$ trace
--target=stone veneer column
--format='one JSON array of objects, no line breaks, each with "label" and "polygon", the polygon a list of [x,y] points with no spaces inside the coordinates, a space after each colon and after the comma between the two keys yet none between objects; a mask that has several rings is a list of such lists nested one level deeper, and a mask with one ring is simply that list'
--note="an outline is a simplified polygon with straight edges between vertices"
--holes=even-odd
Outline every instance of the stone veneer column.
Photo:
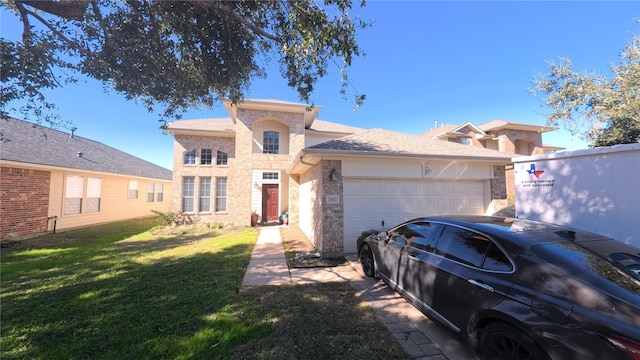
[{"label": "stone veneer column", "polygon": [[490,181],[491,193],[491,203],[488,210],[488,214],[492,214],[508,206],[507,195],[507,190],[506,175],[505,166],[500,166],[494,165],[492,171],[493,169],[493,177]]},{"label": "stone veneer column", "polygon": [[[344,219],[343,186],[340,160],[327,160],[321,162],[322,176],[319,188],[319,200],[322,204],[321,211],[321,215],[322,223],[319,225],[321,230],[320,235],[322,237],[320,241],[322,245],[321,256],[325,258],[342,256],[344,249],[344,241],[343,237],[344,231]],[[328,196],[334,197],[337,203],[333,204],[328,203]],[[333,170],[338,180],[331,180],[331,174]]]}]

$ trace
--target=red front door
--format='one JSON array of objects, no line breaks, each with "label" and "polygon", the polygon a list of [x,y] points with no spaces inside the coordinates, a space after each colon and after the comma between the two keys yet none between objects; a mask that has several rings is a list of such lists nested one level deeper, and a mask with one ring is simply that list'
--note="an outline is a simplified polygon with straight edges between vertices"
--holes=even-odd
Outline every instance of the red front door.
[{"label": "red front door", "polygon": [[278,221],[279,216],[278,211],[279,203],[278,188],[278,184],[263,184],[262,189],[262,206],[263,222],[269,222]]}]

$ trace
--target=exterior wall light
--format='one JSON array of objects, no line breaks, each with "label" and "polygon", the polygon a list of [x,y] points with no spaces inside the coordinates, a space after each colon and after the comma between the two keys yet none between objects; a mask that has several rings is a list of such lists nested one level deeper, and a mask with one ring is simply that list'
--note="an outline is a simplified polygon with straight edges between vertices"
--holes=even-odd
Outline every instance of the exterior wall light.
[{"label": "exterior wall light", "polygon": [[330,180],[333,181],[337,181],[338,179],[337,173],[335,168],[333,168],[330,172]]}]

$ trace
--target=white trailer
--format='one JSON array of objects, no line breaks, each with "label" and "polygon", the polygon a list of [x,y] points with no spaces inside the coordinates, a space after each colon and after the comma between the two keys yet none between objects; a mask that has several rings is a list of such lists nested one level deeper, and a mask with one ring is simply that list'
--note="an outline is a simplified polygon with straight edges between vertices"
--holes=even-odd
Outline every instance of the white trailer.
[{"label": "white trailer", "polygon": [[541,221],[574,227],[607,236],[640,248],[640,143],[615,146],[513,158],[516,190],[516,217]]}]

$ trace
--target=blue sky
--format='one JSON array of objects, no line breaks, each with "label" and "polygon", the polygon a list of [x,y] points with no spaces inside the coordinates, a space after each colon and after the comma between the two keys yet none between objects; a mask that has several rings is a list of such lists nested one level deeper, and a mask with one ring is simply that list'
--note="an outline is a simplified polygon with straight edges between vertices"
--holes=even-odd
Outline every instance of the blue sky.
[{"label": "blue sky", "polygon": [[[620,63],[620,53],[633,36],[640,33],[640,3],[632,1],[612,2],[541,1],[537,2],[431,1],[369,1],[365,8],[355,8],[351,13],[374,22],[374,26],[360,32],[359,41],[366,55],[355,60],[349,72],[353,85],[368,96],[365,104],[354,112],[352,94],[345,100],[340,93],[340,76],[337,69],[331,69],[329,75],[319,83],[312,97],[315,104],[321,106],[320,119],[365,128],[379,127],[418,135],[438,124],[472,122],[476,125],[496,119],[544,125],[549,110],[542,101],[529,93],[533,76],[548,71],[546,61],[566,57],[571,59],[576,70],[608,72],[610,65]],[[63,119],[75,123],[77,135],[90,138],[170,169],[172,165],[173,138],[159,131],[158,115],[148,112],[140,105],[115,92],[105,93],[101,84],[90,80],[48,92],[49,100],[56,102]],[[275,64],[266,64],[271,76],[253,83],[247,98],[272,99],[299,102],[297,95],[280,77]],[[566,131],[543,134],[543,142],[573,150],[585,148],[587,144]],[[14,17],[2,10],[1,29],[3,37],[14,38],[20,34],[20,25]],[[228,117],[219,103],[214,109],[188,112],[182,119]]]}]

